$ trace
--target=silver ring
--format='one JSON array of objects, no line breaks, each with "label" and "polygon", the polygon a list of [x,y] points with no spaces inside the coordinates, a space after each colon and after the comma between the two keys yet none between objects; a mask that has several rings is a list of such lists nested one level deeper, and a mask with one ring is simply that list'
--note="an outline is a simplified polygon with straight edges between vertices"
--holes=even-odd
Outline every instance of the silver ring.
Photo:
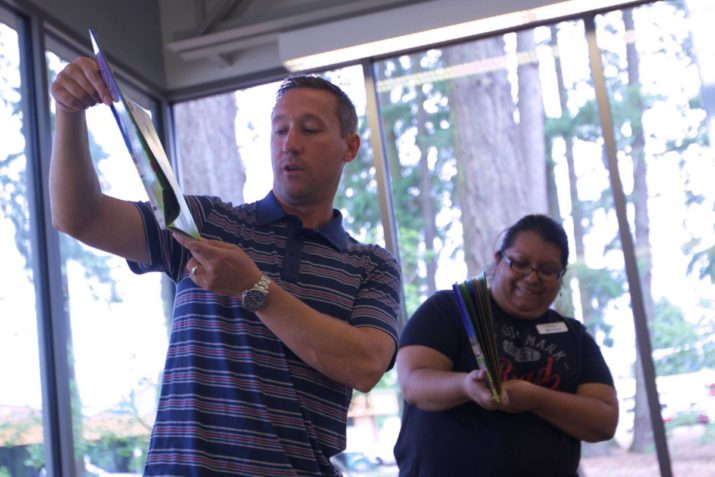
[{"label": "silver ring", "polygon": [[190,273],[191,277],[195,277],[197,272],[198,266],[199,265],[196,265],[191,268]]}]

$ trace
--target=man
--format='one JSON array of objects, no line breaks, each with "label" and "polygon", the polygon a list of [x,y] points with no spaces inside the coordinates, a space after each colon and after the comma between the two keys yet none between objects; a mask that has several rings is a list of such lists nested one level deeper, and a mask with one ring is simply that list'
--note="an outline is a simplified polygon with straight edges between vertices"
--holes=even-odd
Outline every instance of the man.
[{"label": "man", "polygon": [[53,222],[56,228],[89,245],[126,258],[134,272],[163,271],[177,283],[172,331],[156,419],[144,475],[248,475],[253,476],[338,475],[328,458],[344,449],[346,417],[353,387],[364,392],[372,388],[391,365],[396,349],[396,332],[399,303],[399,271],[395,259],[380,247],[359,244],[343,230],[340,213],[332,206],[344,165],[355,159],[360,143],[354,106],[341,90],[325,80],[308,76],[288,78],[280,88],[272,114],[272,162],[274,179],[272,191],[261,201],[235,207],[215,197],[191,196],[186,197],[203,238],[196,240],[160,229],[148,204],[124,201],[102,194],[89,152],[84,110],[100,102],[110,103],[111,97],[93,59],[80,57],[61,71],[51,88],[57,104],[56,131],[50,177]]}]

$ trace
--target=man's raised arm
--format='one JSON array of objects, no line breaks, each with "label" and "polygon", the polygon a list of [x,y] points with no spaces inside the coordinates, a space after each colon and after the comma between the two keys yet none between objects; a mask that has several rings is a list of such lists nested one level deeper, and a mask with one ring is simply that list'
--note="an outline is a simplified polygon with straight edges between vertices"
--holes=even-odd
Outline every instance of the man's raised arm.
[{"label": "man's raised arm", "polygon": [[56,103],[56,125],[49,178],[52,220],[56,228],[88,245],[135,261],[148,262],[148,254],[140,213],[132,203],[107,196],[102,192],[90,153],[85,111],[92,106],[100,103],[111,104],[111,95],[100,75],[96,62],[92,58],[81,57],[68,65],[60,72],[50,88]]}]

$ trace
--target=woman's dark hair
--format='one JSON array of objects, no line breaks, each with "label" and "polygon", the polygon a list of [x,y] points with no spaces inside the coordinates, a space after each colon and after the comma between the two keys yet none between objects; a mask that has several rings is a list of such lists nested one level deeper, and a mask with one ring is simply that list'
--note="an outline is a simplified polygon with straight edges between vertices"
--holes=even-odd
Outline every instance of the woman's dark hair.
[{"label": "woman's dark hair", "polygon": [[548,216],[541,214],[531,214],[523,217],[506,230],[500,249],[502,253],[513,244],[517,236],[522,232],[532,231],[536,233],[546,242],[552,243],[558,247],[561,252],[561,260],[564,270],[568,263],[569,249],[567,236],[563,226]]},{"label": "woman's dark hair", "polygon": [[340,122],[341,136],[345,137],[349,134],[357,132],[357,128],[358,120],[355,106],[345,92],[337,86],[329,81],[317,76],[311,75],[295,75],[288,77],[283,81],[276,94],[276,101],[279,101],[288,91],[299,88],[309,88],[327,91],[334,95],[337,100],[337,114]]}]

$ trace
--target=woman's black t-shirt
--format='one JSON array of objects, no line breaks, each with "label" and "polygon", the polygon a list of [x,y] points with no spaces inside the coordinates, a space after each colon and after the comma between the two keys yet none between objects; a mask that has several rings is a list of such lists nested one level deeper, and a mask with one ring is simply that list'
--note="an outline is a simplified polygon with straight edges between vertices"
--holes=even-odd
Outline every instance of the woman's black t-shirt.
[{"label": "woman's black t-shirt", "polygon": [[[550,476],[576,476],[580,457],[580,441],[566,434],[543,419],[530,412],[511,414],[499,411],[486,411],[473,401],[442,412],[423,411],[405,401],[401,431],[394,450],[401,476]],[[502,380],[521,379],[552,389],[572,393],[583,383],[601,383],[613,385],[613,379],[598,346],[581,323],[550,310],[537,320],[527,320],[510,317],[491,301]],[[452,360],[455,371],[468,372],[478,367],[461,320],[451,289],[438,292],[423,303],[409,320],[400,338],[400,346],[421,345],[435,349]]]}]

